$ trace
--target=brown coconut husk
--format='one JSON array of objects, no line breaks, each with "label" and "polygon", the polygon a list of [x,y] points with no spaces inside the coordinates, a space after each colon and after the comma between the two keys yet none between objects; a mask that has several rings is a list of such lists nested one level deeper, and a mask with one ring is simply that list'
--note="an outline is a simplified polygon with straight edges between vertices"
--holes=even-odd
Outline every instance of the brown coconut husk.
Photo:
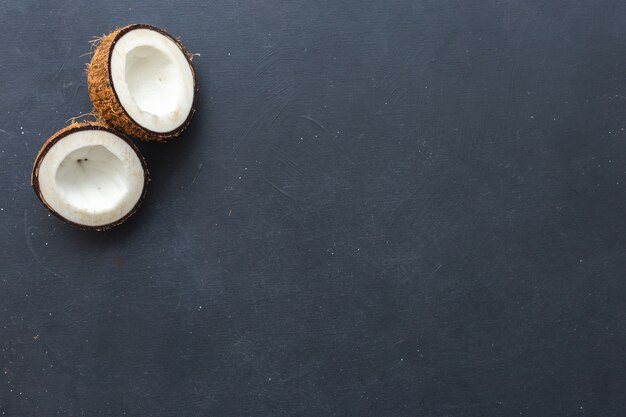
[{"label": "brown coconut husk", "polygon": [[[46,208],[53,214],[65,222],[76,226],[83,230],[102,231],[112,228],[123,223],[138,210],[145,197],[149,180],[150,182],[149,173],[145,159],[138,149],[130,139],[119,132],[107,126],[101,122],[75,122],[58,131],[45,141],[35,159],[33,169],[31,175],[31,184],[37,197]],[[122,218],[114,222],[105,225],[93,226],[88,226],[70,221],[58,213],[47,203],[42,194],[39,185],[39,169],[44,157],[51,148],[59,141],[70,134],[83,130],[100,130],[110,132],[124,140],[131,147],[138,157],[142,165],[144,172],[144,184],[142,194],[133,208]]]},{"label": "brown coconut husk", "polygon": [[[96,42],[97,46],[87,70],[89,97],[94,107],[94,111],[111,126],[127,135],[147,141],[165,141],[177,136],[186,129],[195,110],[195,105],[197,86],[195,70],[192,64],[192,55],[184,47],[181,42],[164,31],[156,27],[144,24],[132,24],[109,33]],[[154,132],[143,127],[133,120],[120,103],[116,92],[113,87],[110,64],[112,52],[117,41],[128,32],[137,29],[146,29],[155,31],[167,37],[179,47],[187,59],[194,79],[194,96],[191,110],[186,120],[175,130],[168,132]]]}]

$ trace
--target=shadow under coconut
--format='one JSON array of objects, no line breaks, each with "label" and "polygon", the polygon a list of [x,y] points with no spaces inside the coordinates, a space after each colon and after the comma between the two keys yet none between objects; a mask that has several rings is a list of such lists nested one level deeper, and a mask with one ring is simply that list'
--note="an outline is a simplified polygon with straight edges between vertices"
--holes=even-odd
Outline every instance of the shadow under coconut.
[{"label": "shadow under coconut", "polygon": [[[178,136],[163,143],[135,141],[146,160],[151,179],[145,199],[141,211],[164,205],[169,200],[180,197],[181,186],[190,175],[192,177],[197,174],[199,164],[203,163],[202,159],[208,140],[208,135],[202,133],[208,131],[205,125],[209,118],[209,110],[207,105],[203,103],[201,91],[198,90],[194,106],[196,110],[187,129]],[[140,212],[135,215],[140,216]]]},{"label": "shadow under coconut", "polygon": [[[121,224],[107,230],[103,231],[81,230],[80,228],[70,225],[60,225],[67,229],[65,232],[66,238],[73,240],[73,244],[78,244],[78,246],[87,251],[106,249],[111,246],[118,246],[138,233],[141,228],[140,219],[141,213],[147,204],[148,194],[135,214],[130,217]],[[55,229],[59,229],[58,225]],[[148,188],[148,193],[151,191]]]}]

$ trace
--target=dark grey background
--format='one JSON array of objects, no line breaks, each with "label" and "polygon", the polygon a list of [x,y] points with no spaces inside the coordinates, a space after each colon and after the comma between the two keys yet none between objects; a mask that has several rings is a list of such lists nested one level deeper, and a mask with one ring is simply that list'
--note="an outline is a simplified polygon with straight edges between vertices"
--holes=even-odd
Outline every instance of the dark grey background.
[{"label": "dark grey background", "polygon": [[[626,405],[626,7],[625,1],[500,0],[332,1],[114,1],[100,3],[69,1],[0,1],[0,14],[0,413],[10,416],[624,416]],[[28,185],[32,161],[44,140],[72,117],[90,110],[84,71],[91,38],[133,21],[157,25],[178,36],[194,53],[200,88],[198,110],[190,128],[176,143],[141,145],[154,177],[143,208],[123,226],[105,233],[82,232],[49,216]]]}]

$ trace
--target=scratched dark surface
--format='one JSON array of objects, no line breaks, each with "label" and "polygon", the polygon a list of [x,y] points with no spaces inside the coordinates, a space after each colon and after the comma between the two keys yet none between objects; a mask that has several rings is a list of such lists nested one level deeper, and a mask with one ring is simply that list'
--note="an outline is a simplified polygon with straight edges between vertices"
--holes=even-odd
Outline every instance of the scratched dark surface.
[{"label": "scratched dark surface", "polygon": [[[456,0],[376,1],[110,1],[96,7],[90,2],[2,1],[0,12],[0,413],[7,416],[624,416],[626,396],[626,1]],[[84,71],[91,38],[132,22],[152,23],[173,33],[194,53],[200,88],[198,110],[190,129],[177,143],[141,145],[154,177],[144,206],[126,225],[102,234],[83,232],[50,217],[28,185],[32,161],[43,141],[73,116],[90,111]]]}]

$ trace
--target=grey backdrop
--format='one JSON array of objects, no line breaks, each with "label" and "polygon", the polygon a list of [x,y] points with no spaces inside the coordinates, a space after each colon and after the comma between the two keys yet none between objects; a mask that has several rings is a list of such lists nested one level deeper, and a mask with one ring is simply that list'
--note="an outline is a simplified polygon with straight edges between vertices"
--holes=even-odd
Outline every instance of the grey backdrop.
[{"label": "grey backdrop", "polygon": [[[0,1],[0,413],[9,416],[624,416],[626,405],[626,3],[618,0],[553,0],[277,1],[113,1],[100,3],[73,1]],[[102,234],[82,232],[49,216],[28,185],[32,161],[44,140],[72,117],[90,110],[84,71],[91,38],[132,22],[150,23],[168,30],[194,52],[200,88],[198,110],[190,129],[173,144],[141,144],[154,178],[144,205],[126,225]]]}]

